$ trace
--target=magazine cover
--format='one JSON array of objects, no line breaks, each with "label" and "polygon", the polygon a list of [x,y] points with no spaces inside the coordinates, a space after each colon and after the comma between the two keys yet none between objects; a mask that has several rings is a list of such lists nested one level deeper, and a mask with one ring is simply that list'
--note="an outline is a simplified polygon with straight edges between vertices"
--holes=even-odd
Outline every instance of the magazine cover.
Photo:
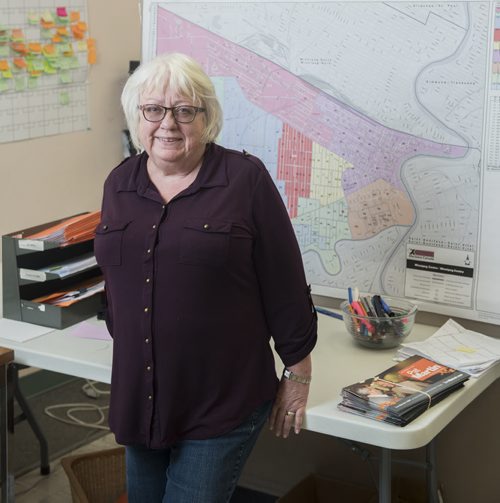
[{"label": "magazine cover", "polygon": [[464,373],[417,355],[404,360],[377,375],[362,382],[346,386],[342,391],[343,402],[339,405],[339,409],[395,424],[404,425],[413,420],[426,410],[462,386],[469,376]]}]

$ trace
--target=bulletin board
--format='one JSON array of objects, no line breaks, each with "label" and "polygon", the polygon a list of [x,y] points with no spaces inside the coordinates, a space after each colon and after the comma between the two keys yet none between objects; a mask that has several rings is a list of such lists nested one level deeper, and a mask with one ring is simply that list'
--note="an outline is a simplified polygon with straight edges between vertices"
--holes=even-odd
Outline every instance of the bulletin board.
[{"label": "bulletin board", "polygon": [[63,3],[55,0],[42,0],[34,2],[29,0],[0,0],[0,143],[10,142],[89,129],[88,96],[88,82],[89,68],[96,60],[96,41],[90,37],[90,30],[87,20],[87,0],[67,0]]}]

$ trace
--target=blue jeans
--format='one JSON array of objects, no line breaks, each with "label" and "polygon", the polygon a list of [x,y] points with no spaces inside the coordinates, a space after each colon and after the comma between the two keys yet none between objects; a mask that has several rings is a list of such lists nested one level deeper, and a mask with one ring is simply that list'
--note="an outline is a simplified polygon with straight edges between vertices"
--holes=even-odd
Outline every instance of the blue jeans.
[{"label": "blue jeans", "polygon": [[273,403],[269,402],[254,411],[246,420],[233,430],[221,436],[204,440],[186,440],[178,442],[168,449],[156,450],[133,446],[126,446],[127,491],[129,503],[225,503],[229,501],[234,490],[244,465],[270,412]]}]

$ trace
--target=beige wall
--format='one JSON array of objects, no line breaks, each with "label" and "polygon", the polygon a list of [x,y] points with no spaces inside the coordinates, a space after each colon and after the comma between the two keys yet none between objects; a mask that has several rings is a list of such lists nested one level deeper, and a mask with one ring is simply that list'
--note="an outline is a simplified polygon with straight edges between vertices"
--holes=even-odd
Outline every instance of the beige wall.
[{"label": "beige wall", "polygon": [[99,208],[103,181],[109,171],[119,163],[122,158],[121,130],[125,127],[119,101],[122,86],[127,76],[129,60],[140,59],[141,35],[138,0],[88,0],[88,19],[91,36],[97,40],[97,63],[91,68],[89,76],[89,96],[90,130],[24,141],[0,144],[0,235],[80,212]]}]

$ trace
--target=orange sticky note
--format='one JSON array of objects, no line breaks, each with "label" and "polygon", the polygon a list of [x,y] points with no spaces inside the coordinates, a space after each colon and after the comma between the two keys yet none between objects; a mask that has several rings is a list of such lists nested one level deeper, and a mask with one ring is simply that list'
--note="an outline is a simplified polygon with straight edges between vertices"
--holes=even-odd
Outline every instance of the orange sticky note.
[{"label": "orange sticky note", "polygon": [[9,70],[9,64],[7,60],[0,60],[0,71],[5,71]]},{"label": "orange sticky note", "polygon": [[95,48],[91,48],[88,52],[88,63],[91,64],[95,64],[96,62],[96,52]]},{"label": "orange sticky note", "polygon": [[11,44],[12,49],[16,52],[23,54],[25,54],[28,52],[27,48],[25,44],[20,42],[15,42]]},{"label": "orange sticky note", "polygon": [[80,12],[76,11],[71,11],[70,16],[70,20],[72,23],[80,20]]},{"label": "orange sticky note", "polygon": [[80,40],[84,38],[85,36],[85,32],[80,30],[77,25],[72,25],[71,28],[73,35],[74,38]]},{"label": "orange sticky note", "polygon": [[51,44],[48,44],[43,47],[43,54],[47,56],[52,56],[56,54],[55,46]]},{"label": "orange sticky note", "polygon": [[31,42],[33,43],[29,43],[28,48],[29,48],[29,52],[34,53],[40,53],[42,52],[42,48],[41,44],[36,42]]},{"label": "orange sticky note", "polygon": [[27,64],[24,58],[14,58],[13,61],[14,64],[17,68],[22,69],[26,68],[27,66]]},{"label": "orange sticky note", "polygon": [[63,36],[65,37],[69,36],[69,35],[68,31],[66,27],[61,27],[57,28],[57,33],[59,36]]},{"label": "orange sticky note", "polygon": [[52,40],[54,43],[58,43],[62,42],[62,38],[58,35],[54,35],[52,38]]},{"label": "orange sticky note", "polygon": [[88,49],[92,49],[93,47],[95,50],[96,43],[95,39],[92,38],[88,38],[87,41],[87,45]]},{"label": "orange sticky note", "polygon": [[43,18],[40,22],[42,28],[46,30],[49,29],[51,29],[55,27],[55,23],[51,21],[44,21]]}]

